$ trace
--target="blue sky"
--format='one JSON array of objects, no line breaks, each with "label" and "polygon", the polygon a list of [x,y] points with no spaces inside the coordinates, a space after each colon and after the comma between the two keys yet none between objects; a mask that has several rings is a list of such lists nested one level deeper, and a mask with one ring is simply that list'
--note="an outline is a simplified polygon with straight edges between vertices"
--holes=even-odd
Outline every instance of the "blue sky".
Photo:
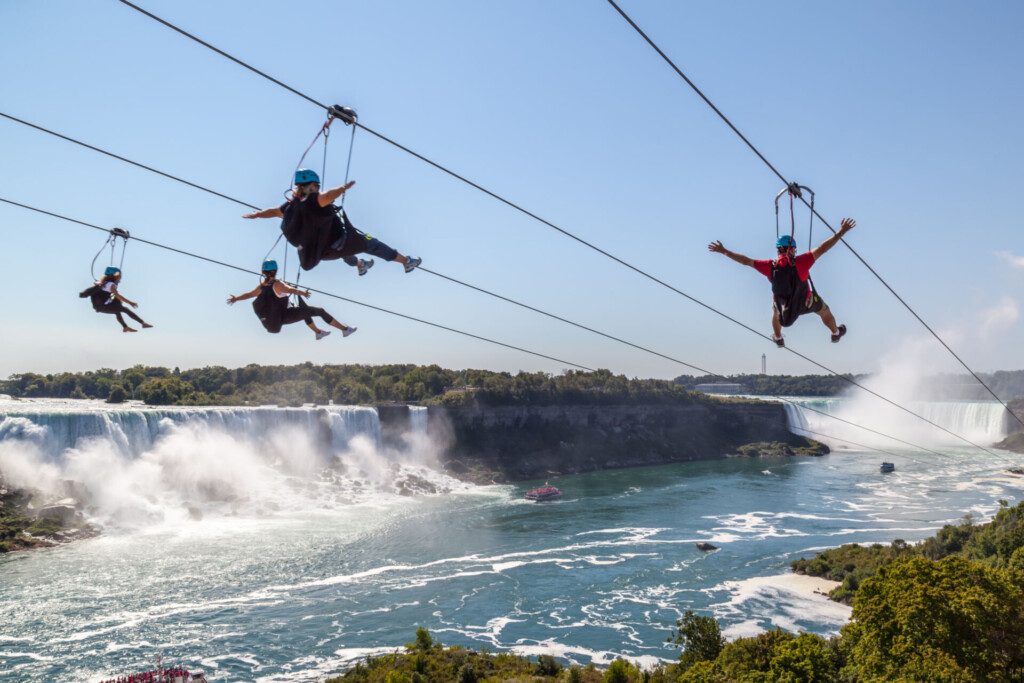
[{"label": "blue sky", "polygon": [[[367,124],[768,333],[770,289],[763,277],[704,250],[712,238],[753,257],[769,257],[774,239],[772,199],[780,183],[604,2],[344,2],[303,7],[267,2],[188,3],[145,0],[142,5],[323,101],[353,105]],[[834,222],[849,214],[859,221],[849,240],[934,327],[947,332],[966,360],[980,370],[1020,368],[1024,328],[1017,312],[1024,290],[1019,192],[1024,182],[1024,50],[1019,41],[1024,9],[1019,3],[688,3],[623,1],[623,6],[784,173],[817,190],[820,210]],[[295,163],[324,117],[318,109],[118,3],[0,2],[3,110],[262,206],[278,204]],[[246,305],[225,306],[226,295],[251,289],[255,279],[135,244],[129,246],[122,289],[158,327],[128,336],[78,298],[102,234],[0,205],[12,306],[0,330],[0,373],[156,364],[185,367],[250,363],[435,362],[447,367],[560,370],[559,365],[321,297],[310,299],[361,331],[316,342],[302,325],[268,336]],[[349,212],[356,225],[435,269],[723,373],[756,371],[765,352],[772,372],[811,373],[809,365],[379,141],[361,133],[356,139]],[[254,268],[278,234],[277,221],[242,221],[239,207],[0,119],[0,195]],[[302,276],[305,284],[581,363],[638,376],[673,377],[686,369],[433,278],[381,263],[363,279],[336,262]],[[789,344],[840,371],[868,371],[924,331],[853,256],[838,246],[813,271],[820,290],[851,334],[834,346],[818,321],[805,319],[788,333]],[[328,185],[344,175],[345,129],[332,138]],[[953,361],[941,357],[934,370],[955,370]]]}]

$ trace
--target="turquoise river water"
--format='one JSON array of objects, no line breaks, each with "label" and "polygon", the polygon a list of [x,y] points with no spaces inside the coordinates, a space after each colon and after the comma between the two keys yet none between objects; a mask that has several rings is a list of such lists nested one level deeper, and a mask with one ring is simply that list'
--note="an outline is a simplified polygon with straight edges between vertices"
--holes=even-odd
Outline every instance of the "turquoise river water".
[{"label": "turquoise river water", "polygon": [[[0,681],[93,681],[150,667],[156,656],[205,672],[211,681],[316,681],[369,654],[388,651],[412,640],[418,624],[444,642],[603,664],[619,654],[647,664],[679,655],[664,643],[675,619],[688,608],[715,615],[732,637],[775,626],[832,634],[848,619],[850,610],[813,593],[787,573],[789,561],[841,543],[920,539],[967,513],[983,518],[992,514],[1001,498],[1013,501],[1024,495],[1024,479],[1005,473],[1008,462],[948,446],[949,458],[914,454],[892,458],[898,471],[882,476],[879,455],[844,448],[822,458],[732,459],[584,474],[551,481],[566,493],[557,503],[535,504],[522,500],[523,486],[474,487],[448,479],[431,468],[431,444],[414,427],[405,450],[391,453],[382,447],[372,409],[109,411],[93,403],[0,404],[0,471],[8,481],[51,487],[70,479],[88,491],[91,516],[105,528],[100,537],[51,549],[0,556]],[[331,425],[331,446],[304,444],[313,419]],[[400,496],[403,487],[437,487],[439,492]],[[707,554],[696,550],[696,541],[709,541],[721,549]]]}]

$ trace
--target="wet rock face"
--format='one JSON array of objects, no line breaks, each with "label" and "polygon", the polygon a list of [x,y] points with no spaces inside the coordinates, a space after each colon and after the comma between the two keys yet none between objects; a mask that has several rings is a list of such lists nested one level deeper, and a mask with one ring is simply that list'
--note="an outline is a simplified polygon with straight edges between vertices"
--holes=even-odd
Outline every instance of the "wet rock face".
[{"label": "wet rock face", "polygon": [[40,508],[36,511],[36,515],[39,519],[48,521],[55,522],[61,525],[70,525],[82,520],[81,516],[73,502],[62,502],[45,506]]},{"label": "wet rock face", "polygon": [[48,499],[40,492],[17,489],[0,481],[0,553],[49,546],[97,535],[98,530],[87,522],[80,510],[80,503],[76,498]]},{"label": "wet rock face", "polygon": [[828,452],[821,446],[790,433],[783,406],[766,402],[710,401],[693,404],[671,405],[650,405],[470,406],[430,408],[430,425],[444,422],[452,437],[442,463],[451,463],[450,474],[482,483],[527,479],[585,471],[726,457],[738,454],[747,444],[762,446],[746,449],[749,455],[790,455]]}]

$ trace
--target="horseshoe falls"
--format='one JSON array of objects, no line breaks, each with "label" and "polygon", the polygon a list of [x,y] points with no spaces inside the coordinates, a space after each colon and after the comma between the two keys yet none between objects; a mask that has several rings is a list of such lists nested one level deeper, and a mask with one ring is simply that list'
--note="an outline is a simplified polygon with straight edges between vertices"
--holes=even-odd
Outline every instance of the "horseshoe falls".
[{"label": "horseshoe falls", "polygon": [[885,449],[897,444],[893,440],[832,418],[839,418],[928,447],[971,447],[953,434],[959,435],[981,446],[989,447],[1007,436],[1010,417],[1002,405],[994,401],[908,401],[905,407],[921,416],[923,420],[872,397],[859,397],[855,399],[846,398],[796,399],[785,405],[791,430],[827,442],[834,447],[843,447],[842,439]]},{"label": "horseshoe falls", "polygon": [[[101,535],[54,548],[0,555],[0,681],[96,681],[149,668],[156,657],[204,672],[210,681],[320,681],[367,656],[400,648],[423,625],[444,643],[556,656],[565,661],[606,663],[621,655],[644,664],[679,656],[665,641],[676,619],[688,609],[716,616],[730,638],[777,626],[832,634],[849,619],[849,610],[814,593],[812,584],[787,572],[790,561],[839,544],[920,540],[969,512],[982,519],[994,513],[999,499],[1018,500],[1024,495],[1024,479],[1006,473],[1007,463],[960,444],[932,427],[851,402],[798,399],[800,403],[915,440],[950,456],[942,458],[888,442],[886,455],[836,441],[831,455],[815,458],[734,458],[595,472],[551,480],[565,493],[557,503],[529,504],[522,494],[540,481],[511,486],[476,486],[456,481],[443,472],[443,444],[434,443],[427,409],[404,410],[398,429],[387,411],[358,407],[159,409],[78,401],[0,401],[0,476],[8,484],[78,499]],[[927,417],[988,446],[1006,429],[992,405],[971,403],[919,404]],[[790,408],[790,424],[875,447],[870,434],[838,431],[840,423],[800,408]],[[877,471],[882,457],[898,465],[890,476]],[[710,542],[720,549],[703,554],[694,545]],[[1024,458],[1000,453],[1019,465]]]}]

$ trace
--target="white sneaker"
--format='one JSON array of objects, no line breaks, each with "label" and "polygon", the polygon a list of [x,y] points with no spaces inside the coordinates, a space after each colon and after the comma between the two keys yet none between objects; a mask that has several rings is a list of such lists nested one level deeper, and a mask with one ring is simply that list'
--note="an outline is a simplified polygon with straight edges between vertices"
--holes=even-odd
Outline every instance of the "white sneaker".
[{"label": "white sneaker", "polygon": [[407,262],[404,265],[404,269],[406,273],[409,273],[422,264],[422,258],[416,257],[409,257]]},{"label": "white sneaker", "polygon": [[329,331],[319,331],[317,332],[316,333],[316,340],[318,341],[330,335],[332,333]]},{"label": "white sneaker", "polygon": [[342,331],[343,337],[347,337],[356,332],[358,328],[350,326],[348,327]]},{"label": "white sneaker", "polygon": [[369,269],[373,267],[375,262],[373,259],[365,260],[359,259],[357,266],[358,275],[361,276],[365,275]]}]

